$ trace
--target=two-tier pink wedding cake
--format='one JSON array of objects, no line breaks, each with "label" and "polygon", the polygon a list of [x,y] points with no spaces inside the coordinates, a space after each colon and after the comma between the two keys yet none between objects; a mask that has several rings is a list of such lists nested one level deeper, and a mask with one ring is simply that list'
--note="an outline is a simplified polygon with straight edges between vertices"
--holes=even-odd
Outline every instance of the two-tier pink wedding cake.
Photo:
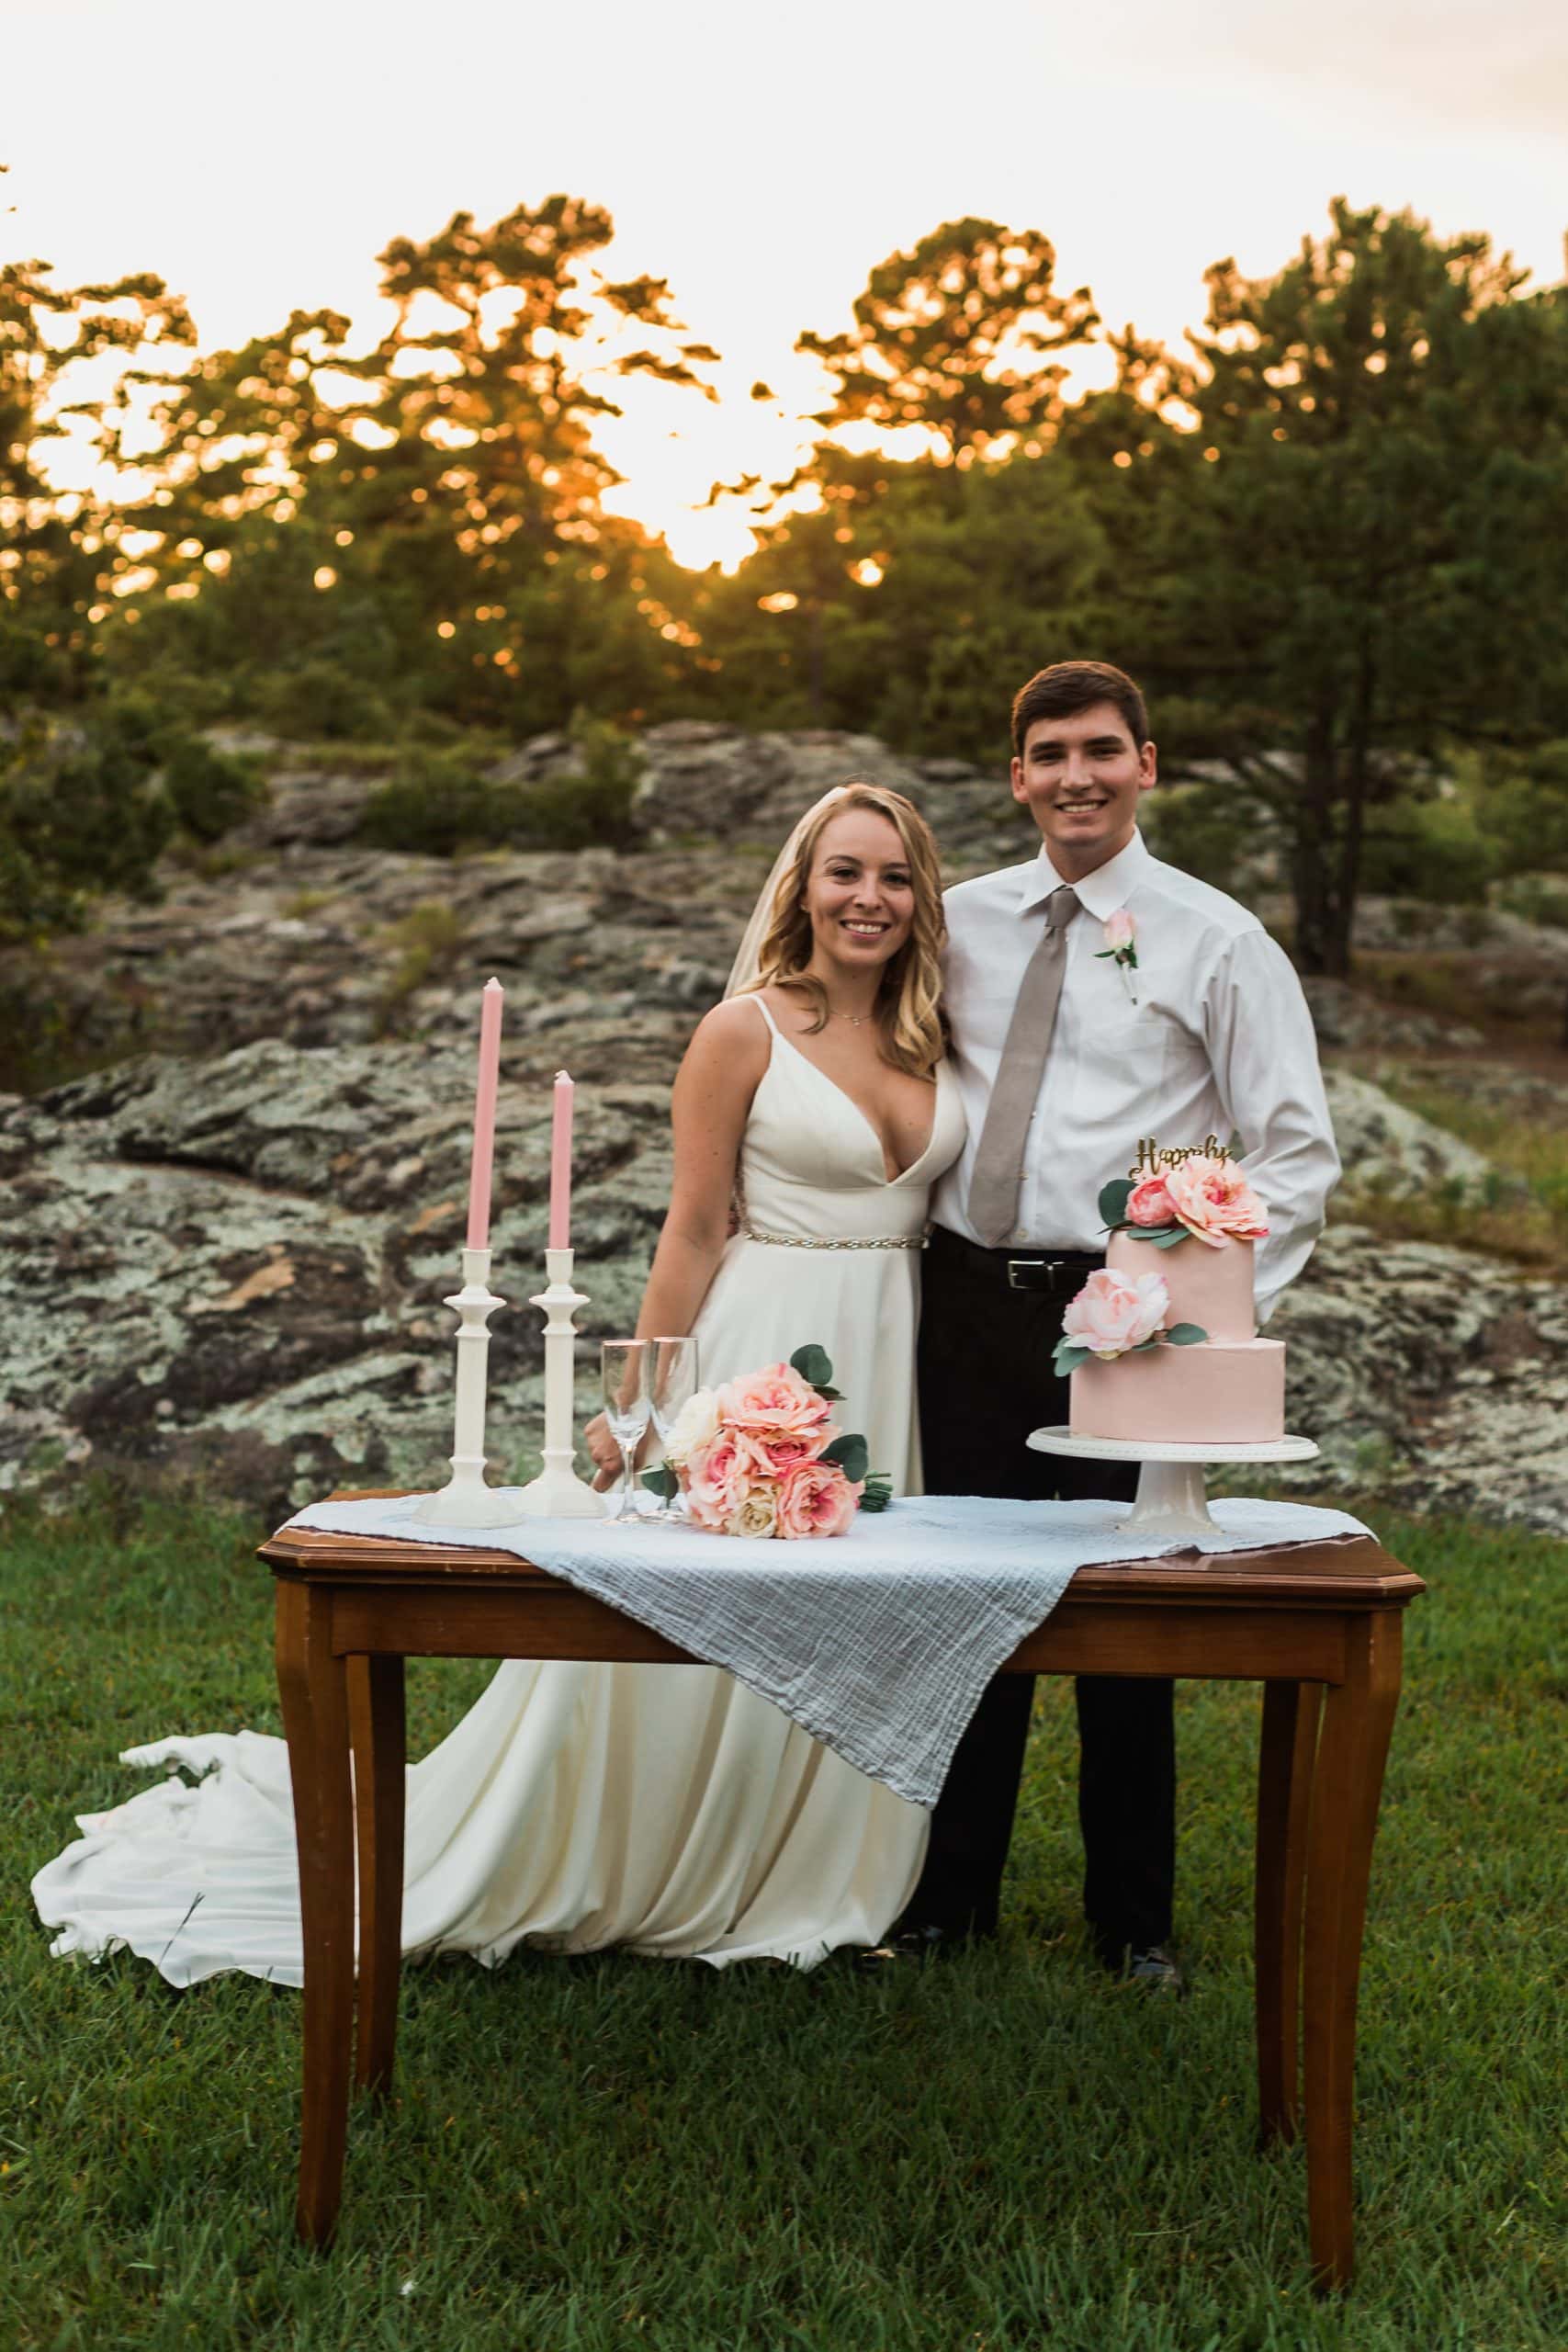
[{"label": "two-tier pink wedding cake", "polygon": [[1210,1138],[1204,1148],[1157,1153],[1152,1144],[1140,1147],[1142,1175],[1106,1185],[1100,1209],[1111,1229],[1106,1269],[1094,1274],[1066,1309],[1055,1366],[1070,1374],[1069,1428],[1075,1436],[1134,1442],[1227,1443],[1275,1442],[1284,1430],[1284,1345],[1258,1336],[1254,1308],[1254,1246],[1268,1231],[1264,1209],[1239,1170]]}]

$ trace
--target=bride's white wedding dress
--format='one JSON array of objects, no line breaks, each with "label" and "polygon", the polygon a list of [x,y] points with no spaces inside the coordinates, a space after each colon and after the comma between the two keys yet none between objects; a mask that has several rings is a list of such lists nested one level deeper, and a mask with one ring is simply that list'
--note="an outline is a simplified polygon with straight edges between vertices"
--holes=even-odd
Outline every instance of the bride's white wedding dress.
[{"label": "bride's white wedding dress", "polygon": [[[714,1668],[505,1662],[478,1702],[434,1752],[409,1769],[403,1948],[408,1955],[463,1951],[491,1966],[523,1940],[573,1953],[618,1944],[644,1953],[727,1962],[766,1955],[809,1966],[837,1946],[877,1942],[911,1892],[923,1854],[928,1815],[851,1767],[728,1674]],[[746,1127],[741,1158],[746,1228],[730,1241],[694,1328],[702,1381],[712,1385],[821,1342],[833,1359],[841,1425],[866,1432],[872,1462],[903,1493],[920,1491],[913,1372],[919,1250],[874,1245],[919,1238],[932,1182],[959,1154],[963,1111],[945,1065],[938,1072],[931,1139],[918,1162],[889,1182],[878,1136],[852,1101],[775,1027],[759,997],[773,1042]],[[297,1985],[302,1978],[297,1877],[287,1751],[282,1740],[243,1733],[164,1740],[129,1752],[126,1760],[204,1774],[195,1786],[174,1775],[111,1811],[79,1819],[85,1835],[37,1874],[32,1891],[57,1952],[97,1955],[126,1944],[178,1985],[229,1969]]]}]

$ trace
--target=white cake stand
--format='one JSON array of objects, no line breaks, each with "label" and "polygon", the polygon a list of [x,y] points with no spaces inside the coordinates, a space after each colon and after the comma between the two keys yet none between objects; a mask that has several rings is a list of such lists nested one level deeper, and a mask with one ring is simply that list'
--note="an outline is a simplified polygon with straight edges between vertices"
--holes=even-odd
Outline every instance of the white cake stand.
[{"label": "white cake stand", "polygon": [[1217,1525],[1208,1510],[1204,1472],[1206,1464],[1302,1462],[1318,1455],[1318,1444],[1305,1437],[1287,1434],[1273,1442],[1188,1443],[1125,1441],[1075,1435],[1066,1425],[1035,1429],[1025,1442],[1032,1450],[1071,1457],[1139,1463],[1143,1465],[1132,1510],[1116,1530],[1164,1536],[1217,1532]]}]

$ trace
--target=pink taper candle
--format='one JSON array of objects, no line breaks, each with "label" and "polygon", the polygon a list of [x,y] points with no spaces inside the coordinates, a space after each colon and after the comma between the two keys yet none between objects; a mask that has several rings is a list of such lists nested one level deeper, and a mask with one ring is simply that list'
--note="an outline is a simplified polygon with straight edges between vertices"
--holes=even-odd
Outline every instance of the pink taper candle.
[{"label": "pink taper candle", "polygon": [[481,1023],[467,1238],[469,1250],[488,1247],[494,1134],[499,1073],[499,1057],[503,1000],[502,985],[492,976],[481,992]]},{"label": "pink taper candle", "polygon": [[550,1249],[569,1249],[571,1175],[571,1137],[574,1087],[570,1077],[562,1070],[555,1078],[552,1137],[548,1238]]}]

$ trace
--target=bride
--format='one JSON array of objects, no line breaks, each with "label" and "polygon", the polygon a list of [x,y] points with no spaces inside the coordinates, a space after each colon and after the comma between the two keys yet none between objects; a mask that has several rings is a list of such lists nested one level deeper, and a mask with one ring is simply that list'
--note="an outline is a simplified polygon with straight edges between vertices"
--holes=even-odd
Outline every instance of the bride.
[{"label": "bride", "polygon": [[[939,959],[944,934],[936,847],[920,815],[897,792],[854,783],[828,793],[795,826],[760,899],[722,1002],[700,1024],[674,1084],[674,1187],[638,1321],[638,1335],[695,1338],[703,1383],[711,1385],[820,1342],[832,1359],[845,1427],[860,1430],[897,1493],[920,1491],[914,1375],[919,1259],[931,1186],[962,1148],[963,1114],[942,1056]],[[855,1770],[726,1672],[713,1668],[509,1661],[447,1738],[408,1771],[403,1948],[408,1955],[465,1951],[493,1966],[521,1941],[572,1953],[612,1946],[720,1964],[765,1955],[808,1968],[839,1945],[875,1945],[914,1888],[929,1816]],[[80,1817],[85,1835],[38,1873],[32,1892],[58,1953],[98,1954],[126,1944],[181,1985],[229,1968],[295,1984],[303,1973],[287,1750],[281,1740],[243,1733],[169,1739],[126,1752],[126,1762],[171,1768],[171,1777],[108,1813]],[[587,1433],[604,1485],[615,1455],[601,1419]],[[194,1787],[172,1774],[176,1765],[204,1775]]]}]

